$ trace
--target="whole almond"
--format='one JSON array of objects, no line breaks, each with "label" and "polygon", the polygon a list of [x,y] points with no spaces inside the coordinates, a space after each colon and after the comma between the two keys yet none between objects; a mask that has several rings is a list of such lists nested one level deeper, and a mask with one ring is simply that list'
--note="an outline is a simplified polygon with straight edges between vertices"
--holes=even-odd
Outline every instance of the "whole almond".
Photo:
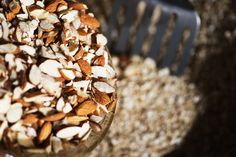
[{"label": "whole almond", "polygon": [[59,113],[55,114],[54,114],[47,117],[43,118],[44,121],[51,121],[52,122],[60,120],[64,118],[66,114],[62,112]]},{"label": "whole almond", "polygon": [[39,142],[42,142],[48,138],[52,131],[52,126],[51,122],[46,122],[41,129],[38,137]]},{"label": "whole almond", "polygon": [[96,109],[97,107],[95,102],[91,100],[88,100],[79,105],[76,109],[76,114],[79,116],[87,116],[89,114],[93,113]]}]

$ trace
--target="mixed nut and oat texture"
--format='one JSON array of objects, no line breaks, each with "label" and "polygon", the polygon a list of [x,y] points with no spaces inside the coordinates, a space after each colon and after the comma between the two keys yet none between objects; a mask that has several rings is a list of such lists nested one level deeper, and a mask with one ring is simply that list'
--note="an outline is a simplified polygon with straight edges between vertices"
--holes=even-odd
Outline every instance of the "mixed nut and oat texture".
[{"label": "mixed nut and oat texture", "polygon": [[185,136],[191,128],[199,112],[198,105],[201,99],[194,84],[188,82],[188,76],[178,77],[171,75],[170,70],[157,68],[154,60],[150,58],[143,59],[141,56],[132,56],[127,63],[124,59],[118,58],[113,56],[113,64],[119,77],[119,81],[117,82],[118,104],[115,116],[111,127],[106,137],[98,147],[91,153],[89,157],[160,157],[171,151],[180,145],[184,140]]},{"label": "mixed nut and oat texture", "polygon": [[114,109],[116,102],[116,74],[111,64],[111,59],[108,50],[106,49],[107,39],[99,31],[100,23],[92,13],[88,13],[86,5],[77,1],[61,0],[1,0],[0,3],[0,137],[1,145],[7,150],[22,149],[32,152],[58,153],[65,148],[64,145],[72,144],[76,145],[81,142],[87,140],[94,127],[91,126],[99,126],[105,115]]}]

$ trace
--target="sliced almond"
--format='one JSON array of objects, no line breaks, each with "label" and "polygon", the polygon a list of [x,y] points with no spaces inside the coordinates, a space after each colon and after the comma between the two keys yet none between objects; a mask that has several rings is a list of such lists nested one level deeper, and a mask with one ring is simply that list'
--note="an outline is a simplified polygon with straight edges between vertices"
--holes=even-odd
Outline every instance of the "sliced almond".
[{"label": "sliced almond", "polygon": [[[10,31],[7,23],[4,19],[2,22],[1,20],[1,23],[3,31],[3,39],[8,40],[9,35]],[[1,50],[0,48],[0,52],[1,54]],[[1,44],[0,46],[1,48]]]},{"label": "sliced almond", "polygon": [[38,69],[37,65],[33,65],[30,70],[29,74],[29,78],[30,82],[34,84],[34,85],[38,85],[40,83],[41,79],[41,72],[39,68]]},{"label": "sliced almond", "polygon": [[84,14],[80,16],[80,19],[83,24],[88,26],[92,28],[96,28],[95,29],[100,27],[100,22],[95,18],[86,14]]},{"label": "sliced almond", "polygon": [[106,105],[110,103],[111,101],[110,97],[105,93],[103,92],[101,92],[97,90],[95,90],[94,96],[95,94],[95,99],[98,103],[102,105]]},{"label": "sliced almond", "polygon": [[23,113],[22,104],[18,103],[16,103],[12,105],[8,111],[6,117],[9,123],[14,123],[21,119]]},{"label": "sliced almond", "polygon": [[41,120],[48,121],[52,121],[50,122],[58,121],[64,118],[66,114],[62,112],[59,113],[55,114],[54,114],[44,118]]},{"label": "sliced almond", "polygon": [[63,68],[61,64],[55,60],[46,60],[46,61],[40,64],[39,69],[43,72],[53,77],[61,77],[61,75],[59,71],[59,69]]},{"label": "sliced almond", "polygon": [[87,116],[69,116],[71,117],[66,117],[66,118],[65,120],[67,124],[76,125],[78,125],[82,122],[89,119]]},{"label": "sliced almond", "polygon": [[96,36],[97,44],[101,46],[105,46],[107,43],[108,42],[106,37],[102,34],[97,34]]},{"label": "sliced almond", "polygon": [[95,61],[94,64],[98,66],[104,66],[105,64],[105,60],[104,56],[102,56],[98,57]]},{"label": "sliced almond", "polygon": [[66,113],[68,113],[73,110],[73,109],[70,103],[66,103],[64,109],[63,107],[63,112]]},{"label": "sliced almond", "polygon": [[25,52],[31,56],[35,56],[36,52],[36,49],[33,47],[27,45],[23,45],[19,47],[21,51]]},{"label": "sliced almond", "polygon": [[81,127],[73,126],[71,127],[67,127],[60,130],[56,133],[56,136],[62,139],[65,139],[70,138],[80,133],[81,129]]},{"label": "sliced almond", "polygon": [[80,48],[76,55],[74,56],[75,60],[77,60],[81,59],[84,53],[84,51],[82,47],[80,47]]},{"label": "sliced almond", "polygon": [[33,147],[34,146],[32,138],[29,137],[25,134],[21,132],[18,132],[17,135],[17,141],[19,144],[20,145],[26,147]]},{"label": "sliced almond", "polygon": [[40,22],[40,26],[43,30],[48,32],[53,30],[54,29],[54,25],[48,22],[48,20],[43,20]]},{"label": "sliced almond", "polygon": [[108,76],[106,68],[102,66],[92,66],[91,71],[92,71],[92,75],[93,74],[97,77],[107,78]]},{"label": "sliced almond", "polygon": [[101,92],[107,93],[111,93],[115,92],[115,88],[114,88],[108,84],[104,82],[96,82],[93,84],[95,88]]},{"label": "sliced almond", "polygon": [[21,3],[25,6],[29,6],[35,3],[35,1],[33,0],[20,0]]},{"label": "sliced almond", "polygon": [[9,22],[13,20],[16,16],[13,12],[8,12],[10,13],[6,13],[7,22],[8,20]]},{"label": "sliced almond", "polygon": [[51,122],[45,122],[45,123],[41,129],[38,137],[39,142],[42,142],[48,138],[52,131],[52,126]]},{"label": "sliced almond", "polygon": [[69,7],[76,10],[85,10],[89,8],[85,5],[85,4],[77,2],[71,2],[73,3],[69,3]]},{"label": "sliced almond", "polygon": [[53,31],[49,32],[48,36],[46,38],[45,44],[47,47],[50,43],[54,42],[58,33],[57,31]]},{"label": "sliced almond", "polygon": [[80,36],[87,36],[89,34],[81,28],[80,27],[77,31]]},{"label": "sliced almond", "polygon": [[76,114],[79,116],[87,116],[89,114],[93,113],[96,109],[97,107],[95,102],[91,100],[88,100],[79,105],[76,109]]},{"label": "sliced almond", "polygon": [[12,54],[16,54],[20,52],[20,50],[16,45],[12,44],[8,43],[10,44],[4,44],[0,45],[0,54],[5,54],[9,53]]},{"label": "sliced almond", "polygon": [[53,96],[49,96],[46,94],[38,92],[34,93],[31,93],[25,96],[24,96],[23,100],[26,102],[34,102],[38,104],[42,103],[46,101],[51,101],[55,98]]},{"label": "sliced almond", "polygon": [[89,98],[85,97],[77,96],[77,99],[78,103],[81,103],[88,99]]},{"label": "sliced almond", "polygon": [[114,101],[110,103],[107,109],[109,110],[107,111],[114,112],[115,108],[116,108],[117,100],[114,100]]},{"label": "sliced almond", "polygon": [[86,61],[82,59],[80,59],[77,61],[83,73],[85,73],[87,75],[91,74],[91,69],[92,71],[90,64]]},{"label": "sliced almond", "polygon": [[45,19],[49,16],[49,12],[48,12],[42,8],[38,6],[30,6],[29,8],[29,12],[30,16],[31,16],[36,19],[43,20],[41,19]]},{"label": "sliced almond", "polygon": [[89,131],[90,127],[89,123],[87,122],[88,123],[84,123],[81,128],[81,130],[78,135],[79,138],[81,138]]},{"label": "sliced almond", "polygon": [[23,124],[27,125],[31,125],[35,123],[37,123],[38,119],[36,115],[32,114],[30,114],[26,116],[23,120]]},{"label": "sliced almond", "polygon": [[46,10],[49,12],[53,13],[56,12],[57,8],[59,5],[60,4],[68,5],[67,4],[64,0],[52,0],[51,3],[50,3],[46,6]]},{"label": "sliced almond", "polygon": [[65,105],[65,103],[63,97],[61,97],[57,102],[56,107],[57,111],[62,111]]},{"label": "sliced almond", "polygon": [[84,81],[73,82],[73,87],[80,90],[87,91],[89,85],[91,81],[89,80],[82,80]]},{"label": "sliced almond", "polygon": [[42,74],[41,83],[41,84],[46,91],[51,95],[53,95],[57,97],[59,97],[61,93],[61,90],[63,89],[60,88],[61,84],[61,82],[56,81],[54,78],[47,75]]},{"label": "sliced almond", "polygon": [[90,120],[96,123],[100,123],[103,119],[103,117],[94,115],[92,115],[91,117],[90,115]]},{"label": "sliced almond", "polygon": [[65,79],[70,81],[71,80],[75,79],[75,74],[73,70],[61,69],[60,68],[60,72],[63,78],[65,78]]},{"label": "sliced almond", "polygon": [[0,130],[0,140],[2,140],[4,131],[8,126],[8,124],[7,120],[5,120],[1,123]]},{"label": "sliced almond", "polygon": [[0,98],[0,113],[2,114],[7,113],[10,107],[11,103],[11,97],[10,96],[6,94],[1,100]]}]

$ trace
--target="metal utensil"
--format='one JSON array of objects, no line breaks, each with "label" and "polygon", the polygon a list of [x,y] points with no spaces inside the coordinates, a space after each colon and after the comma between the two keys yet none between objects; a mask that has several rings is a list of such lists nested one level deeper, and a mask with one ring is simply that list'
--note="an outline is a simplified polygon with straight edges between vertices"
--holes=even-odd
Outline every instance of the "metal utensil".
[{"label": "metal utensil", "polygon": [[[112,52],[125,53],[130,52],[133,54],[141,54],[155,59],[161,67],[168,67],[172,69],[174,65],[176,75],[182,75],[187,64],[189,60],[190,56],[191,49],[198,32],[200,25],[200,19],[197,13],[192,6],[187,0],[147,0],[143,1],[146,6],[143,15],[138,24],[137,23],[137,8],[140,3],[140,0],[114,0],[112,11],[109,17],[108,26],[107,36],[110,43],[111,48]],[[153,15],[156,13],[155,10],[159,5],[160,11],[160,15],[158,21],[156,25],[156,31],[151,35],[152,43],[149,42],[149,49],[145,55],[142,48],[148,35],[150,36],[150,27],[152,20]],[[161,56],[160,52],[162,43],[167,32],[172,32],[167,42],[166,48]],[[174,14],[175,21],[172,27],[172,30],[168,30],[168,26],[170,19]],[[117,27],[119,18],[123,18],[123,23]],[[182,54],[178,54],[177,51],[182,42],[181,50]],[[174,60],[177,55],[178,57],[178,62],[174,64]],[[123,15],[119,15],[122,8],[123,10]],[[131,33],[135,34],[134,35],[134,39],[132,41],[132,37]],[[117,35],[115,38],[113,35],[115,31]],[[189,35],[184,35],[184,33],[187,29],[187,34]],[[186,40],[183,42],[183,38]]]}]

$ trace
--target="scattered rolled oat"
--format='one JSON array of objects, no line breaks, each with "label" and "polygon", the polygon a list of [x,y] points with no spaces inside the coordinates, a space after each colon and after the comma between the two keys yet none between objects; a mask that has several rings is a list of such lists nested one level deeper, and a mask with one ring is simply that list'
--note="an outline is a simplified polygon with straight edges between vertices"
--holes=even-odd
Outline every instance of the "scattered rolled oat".
[{"label": "scattered rolled oat", "polygon": [[106,47],[107,40],[99,31],[100,24],[93,14],[87,12],[87,6],[79,2],[67,0],[15,0],[11,1],[3,0],[0,3],[0,141],[6,149],[10,151],[21,150],[33,153],[59,153],[63,150],[67,150],[69,144],[75,147],[88,138],[95,125],[101,127],[99,123],[103,121],[110,105],[116,103],[116,75],[112,67],[109,53]]},{"label": "scattered rolled oat", "polygon": [[[90,157],[122,157],[126,156],[133,157],[160,157],[172,150],[175,146],[179,145],[190,128],[197,114],[196,105],[199,99],[193,84],[189,84],[186,80],[186,78],[180,78],[170,75],[169,69],[162,69],[158,71],[153,60],[149,58],[145,60],[138,56],[134,56],[125,68],[121,70],[118,66],[123,62],[114,56],[113,62],[120,77],[118,84],[118,106],[114,120],[110,130],[104,141],[91,153]],[[111,89],[105,85],[101,85],[100,83],[94,86],[99,90],[106,91],[103,89]],[[92,116],[92,117],[93,121],[100,120]]]}]

